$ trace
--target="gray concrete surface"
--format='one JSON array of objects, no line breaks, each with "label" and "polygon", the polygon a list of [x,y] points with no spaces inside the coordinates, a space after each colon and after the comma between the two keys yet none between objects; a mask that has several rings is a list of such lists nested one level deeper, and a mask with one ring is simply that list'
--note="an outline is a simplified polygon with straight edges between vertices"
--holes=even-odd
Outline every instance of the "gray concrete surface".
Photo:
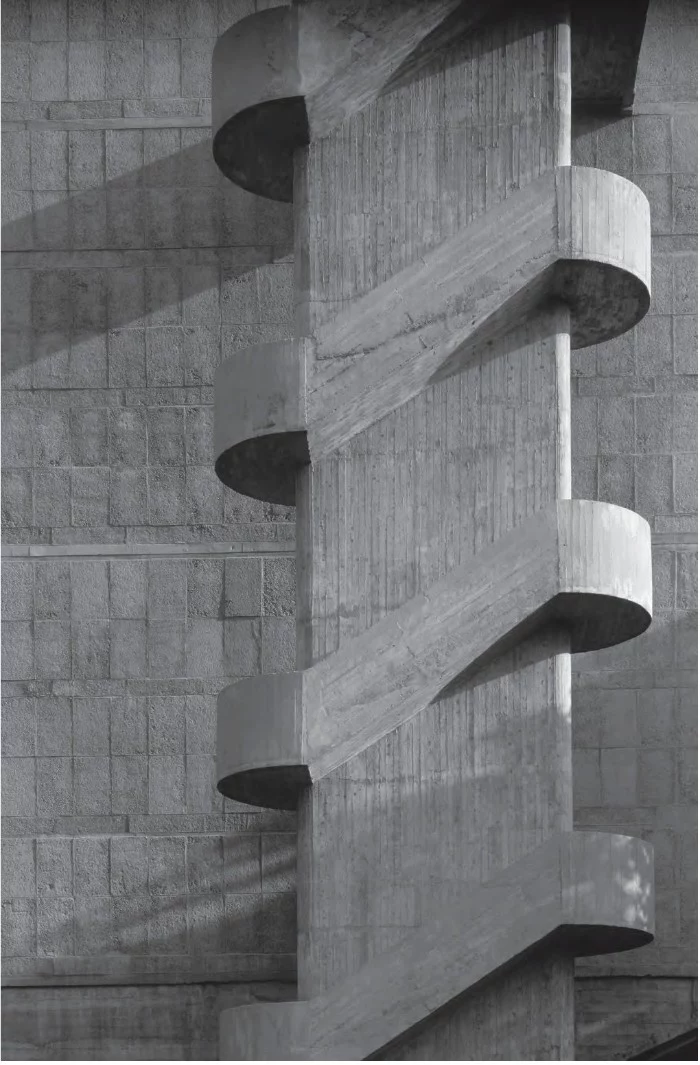
[{"label": "gray concrete surface", "polygon": [[[219,179],[210,156],[209,67],[214,38],[255,7],[253,0],[207,2],[6,0],[3,5],[3,441],[4,605],[3,789],[5,954],[4,1035],[7,1058],[216,1057],[210,1025],[234,987],[205,983],[291,977],[293,943],[294,821],[285,815],[242,810],[212,792],[215,693],[238,674],[291,668],[293,512],[237,496],[215,481],[211,437],[213,372],[222,355],[238,345],[277,341],[291,332],[291,212]],[[621,649],[574,661],[573,721],[576,824],[638,835],[653,842],[657,858],[657,943],[629,955],[578,963],[579,1057],[622,1057],[693,1025],[696,915],[695,809],[697,541],[696,494],[696,12],[687,0],[651,0],[632,117],[576,121],[573,162],[620,172],[640,185],[652,203],[652,311],[630,336],[572,354],[573,494],[636,508],[653,524],[656,619],[648,635]],[[252,558],[229,559],[230,543],[253,551]]]}]

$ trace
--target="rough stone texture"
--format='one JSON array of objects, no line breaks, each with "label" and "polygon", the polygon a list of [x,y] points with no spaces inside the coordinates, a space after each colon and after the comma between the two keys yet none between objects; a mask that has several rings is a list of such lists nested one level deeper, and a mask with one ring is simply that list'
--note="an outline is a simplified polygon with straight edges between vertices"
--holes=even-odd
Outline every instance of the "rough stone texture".
[{"label": "rough stone texture", "polygon": [[[221,598],[220,555],[196,560],[185,613],[148,594],[149,558],[109,558],[125,545],[277,540],[291,533],[290,514],[224,491],[213,477],[210,425],[213,373],[222,349],[288,335],[291,215],[288,208],[247,194],[218,178],[210,158],[207,78],[214,38],[257,6],[253,0],[169,2],[6,0],[3,4],[4,191],[3,510],[5,543],[69,549],[67,556],[14,560],[4,571],[4,663],[21,676],[4,684],[3,717],[7,964],[51,985],[104,954],[119,929],[127,943],[109,952],[109,981],[134,979],[132,945],[152,943],[153,980],[179,979],[186,953],[161,952],[196,936],[201,979],[212,979],[222,898],[235,899],[226,934],[243,937],[239,956],[249,953],[259,871],[266,895],[284,895],[289,908],[293,882],[292,822],[216,804],[207,770],[198,774],[196,810],[187,810],[187,759],[212,757],[214,740],[205,722],[225,677],[214,662],[187,677],[188,627],[184,635],[185,675],[173,686],[166,677],[122,675],[161,655],[162,624],[199,622],[201,660],[228,637],[235,661],[255,659],[250,621],[261,620],[258,591],[234,570]],[[648,636],[597,661],[574,660],[574,783],[578,825],[638,834],[653,841],[657,857],[657,943],[613,962],[637,967],[632,975],[588,974],[578,982],[579,1058],[621,1058],[692,1026],[694,1006],[687,949],[696,919],[692,761],[696,718],[694,625],[697,591],[694,407],[697,363],[696,272],[696,113],[696,12],[688,0],[651,0],[632,117],[579,125],[573,161],[625,173],[643,188],[652,204],[654,306],[632,336],[572,355],[573,494],[633,506],[654,523],[657,622]],[[16,988],[4,992],[7,1057],[214,1057],[214,1018],[226,1004],[202,987]],[[290,613],[288,558],[272,557],[288,575],[264,571],[262,651],[267,668],[288,668],[275,650]],[[72,596],[71,565],[108,562],[107,616],[99,566]],[[180,889],[192,870],[194,906],[180,890],[162,907],[160,871],[169,869]],[[149,768],[160,802],[181,804],[184,773],[185,810],[149,811]],[[288,907],[266,926],[274,943],[293,927]],[[83,543],[108,553],[84,560],[69,553]],[[209,890],[222,869],[233,877],[225,893]],[[182,568],[182,557],[155,557],[171,575]],[[153,894],[149,892],[145,861],[154,837]],[[224,979],[237,978],[235,955],[222,960]],[[512,1029],[522,1021],[497,1011],[496,1023]],[[96,929],[90,949],[81,954],[84,930]],[[108,876],[107,854],[115,847],[117,874]],[[224,835],[237,857],[218,857]],[[78,638],[75,659],[66,653],[66,636]],[[162,772],[173,790],[155,786]],[[161,728],[164,699],[172,712]]]},{"label": "rough stone texture", "polygon": [[697,106],[697,10],[685,0],[652,0],[640,57],[633,114],[620,119],[580,119],[574,127],[573,162],[613,170],[638,183],[650,200],[652,228],[652,304],[649,315],[630,333],[616,341],[572,354],[573,494],[633,507],[653,524],[654,618],[650,631],[630,644],[572,660],[575,827],[629,832],[655,843],[657,924],[655,943],[629,954],[579,961],[577,968],[577,1054],[586,1060],[626,1058],[696,1025],[697,850],[696,779],[697,711],[697,304]]},{"label": "rough stone texture", "polygon": [[213,374],[224,352],[241,343],[279,339],[290,331],[291,209],[245,194],[220,177],[210,155],[209,84],[213,40],[232,22],[254,8],[252,3],[170,0],[9,0],[3,6],[3,533],[3,920],[5,982],[28,987],[6,992],[6,1053],[11,1057],[216,1057],[216,1017],[222,1004],[246,1000],[246,990],[166,987],[79,990],[57,985],[271,980],[294,978],[294,819],[224,800],[215,790],[215,698],[234,677],[289,668],[294,625],[288,589],[293,512],[225,492],[213,470]]}]

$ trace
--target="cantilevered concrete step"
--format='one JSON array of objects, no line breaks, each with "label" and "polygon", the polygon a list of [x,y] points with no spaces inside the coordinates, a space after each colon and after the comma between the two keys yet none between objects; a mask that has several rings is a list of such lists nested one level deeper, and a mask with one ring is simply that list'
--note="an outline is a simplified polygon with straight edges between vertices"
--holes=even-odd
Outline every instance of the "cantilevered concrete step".
[{"label": "cantilevered concrete step", "polygon": [[216,374],[215,403],[216,470],[221,480],[235,490],[274,502],[294,504],[295,473],[304,462],[319,460],[435,382],[460,372],[476,350],[507,333],[549,297],[564,301],[570,308],[572,346],[588,345],[615,337],[634,326],[649,309],[650,227],[648,202],[638,187],[615,174],[585,167],[561,167],[521,189],[421,259],[349,305],[318,331],[314,342],[307,339],[238,349],[221,365]]},{"label": "cantilevered concrete step", "polygon": [[583,832],[559,834],[484,884],[464,884],[462,900],[447,908],[434,903],[436,913],[395,948],[364,966],[356,975],[322,996],[308,1002],[247,1006],[224,1011],[220,1024],[220,1057],[231,1060],[362,1060],[386,1050],[393,1044],[412,1035],[450,1002],[543,947],[579,955],[615,952],[642,946],[653,938],[654,891],[652,847],[637,839],[619,835]]},{"label": "cantilevered concrete step", "polygon": [[646,521],[634,512],[606,503],[566,500],[546,508],[343,647],[303,672],[248,677],[223,690],[218,697],[218,787],[225,795],[251,804],[295,809],[299,788],[328,774],[425,709],[454,678],[479,667],[553,618],[570,629],[572,653],[618,644],[642,633],[650,624],[652,603],[650,530]]},{"label": "cantilevered concrete step", "polygon": [[[308,0],[295,6],[270,8],[240,20],[218,39],[213,54],[212,91],[214,158],[225,175],[244,188],[275,200],[293,200],[293,151],[331,132],[347,118],[407,79],[411,79],[450,42],[495,19],[512,4],[504,0],[414,0],[409,6],[402,0],[367,3],[362,0]],[[632,103],[638,55],[647,12],[648,0],[630,0],[624,5],[588,0],[572,0],[572,101],[615,111]]]}]

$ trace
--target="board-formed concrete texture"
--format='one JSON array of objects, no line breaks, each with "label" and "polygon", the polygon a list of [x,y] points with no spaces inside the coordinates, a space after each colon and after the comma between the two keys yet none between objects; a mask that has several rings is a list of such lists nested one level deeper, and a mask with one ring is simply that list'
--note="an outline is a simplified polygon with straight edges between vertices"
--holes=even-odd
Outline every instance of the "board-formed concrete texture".
[{"label": "board-formed concrete texture", "polygon": [[[506,1057],[566,1060],[574,1057],[573,958],[644,944],[653,928],[651,858],[596,861],[597,843],[608,859],[616,838],[572,836],[570,656],[641,635],[651,622],[651,542],[639,517],[599,504],[571,501],[570,349],[618,337],[633,328],[649,309],[650,217],[645,195],[618,176],[571,166],[571,14],[558,6],[525,13],[475,11],[448,34],[436,32],[457,6],[397,3],[396,56],[381,5],[310,2],[245,18],[218,42],[213,63],[214,157],[229,178],[261,196],[294,200],[296,343],[243,352],[219,372],[216,394],[217,473],[229,486],[271,501],[297,504],[297,672],[232,686],[218,698],[218,787],[230,798],[298,810],[298,1005],[226,1011],[221,1019],[221,1055],[246,1059],[492,1059],[505,1051],[497,1012],[527,1010]],[[633,882],[646,900],[640,939],[630,938],[637,905],[614,894]],[[337,77],[345,89],[342,109],[316,105]],[[576,935],[563,897],[585,893]],[[429,60],[411,70],[410,54],[434,33]],[[457,883],[469,902],[449,907]],[[432,917],[414,902],[430,896]]]},{"label": "board-formed concrete texture", "polygon": [[[466,572],[537,514],[569,496],[639,512],[651,527],[654,619],[643,636],[571,658],[574,828],[640,838],[654,846],[656,929],[652,944],[575,961],[576,1055],[587,1060],[628,1058],[696,1027],[696,302],[697,8],[690,0],[574,4],[571,16],[571,147],[529,135],[546,126],[548,69],[526,114],[508,114],[518,94],[503,99],[501,127],[487,121],[493,100],[487,56],[465,88],[461,54],[447,73],[447,100],[470,101],[442,120],[434,90],[445,50],[479,34],[484,13],[505,28],[507,4],[398,2],[364,5],[325,2],[294,7],[306,49],[321,34],[334,46],[315,56],[312,82],[288,82],[291,101],[246,114],[284,157],[261,173],[298,207],[243,190],[217,171],[211,141],[235,155],[236,130],[209,113],[212,58],[268,0],[3,0],[3,187],[3,1057],[41,1059],[217,1058],[219,1013],[227,1008],[314,1000],[354,986],[373,943],[386,958],[427,924],[436,902],[452,913],[463,895],[525,861],[553,834],[570,832],[566,656],[547,661],[559,630],[536,632],[453,682],[431,706],[319,782],[316,806],[301,806],[300,942],[296,944],[295,813],[246,805],[216,793],[216,695],[277,684],[270,711],[281,711],[289,680],[339,658],[369,629],[456,572]],[[420,284],[422,258],[439,269],[450,246],[569,165],[649,201],[651,230],[651,305],[637,325],[592,347],[571,347],[571,378],[564,363],[565,314],[543,302],[551,276],[522,292],[522,315],[513,299],[463,348],[435,382],[393,413],[391,375],[358,438],[364,371],[343,374],[365,356],[375,387],[378,347],[406,334],[404,373],[422,353],[407,346],[420,335],[431,346],[439,291]],[[467,992],[466,1000],[381,1056],[478,1058],[503,1057],[542,1057],[541,1041],[522,1038],[551,1028],[555,1008],[570,1016],[570,950],[550,964],[536,945],[527,959]],[[287,343],[322,354],[308,363],[320,387],[353,403],[313,408],[307,388],[270,390],[272,361]],[[301,477],[299,619],[300,656],[295,660],[294,520],[290,473],[307,463],[317,415],[321,449],[346,440],[316,465],[316,484]],[[266,390],[282,429],[238,420],[235,408],[266,419],[257,391],[237,386],[236,360],[245,357]],[[505,31],[501,45],[533,79],[540,54]],[[515,262],[511,227],[493,227],[492,270]],[[414,268],[410,324],[385,294]],[[409,763],[449,796],[444,808],[403,773]],[[613,287],[587,300],[598,323],[603,302],[630,320]],[[321,831],[325,808],[336,810],[348,855]],[[571,400],[571,489],[565,432],[548,453],[541,442],[565,425]],[[300,140],[310,165],[294,190],[292,148]],[[292,216],[306,196],[314,229],[297,226],[294,254]],[[447,301],[446,342],[454,342],[463,308]],[[333,973],[323,938],[331,920],[344,932],[332,945]],[[216,442],[215,397],[232,412]],[[344,559],[325,531],[346,527]],[[560,463],[558,489],[536,454]],[[454,263],[457,294],[467,281],[467,259]],[[352,339],[373,349],[338,360]],[[474,510],[477,489],[502,505]],[[560,373],[540,355],[548,334]],[[393,569],[375,561],[394,545]],[[457,766],[451,748],[476,755]],[[480,486],[464,470],[484,469]],[[300,366],[281,354],[285,374]]]}]

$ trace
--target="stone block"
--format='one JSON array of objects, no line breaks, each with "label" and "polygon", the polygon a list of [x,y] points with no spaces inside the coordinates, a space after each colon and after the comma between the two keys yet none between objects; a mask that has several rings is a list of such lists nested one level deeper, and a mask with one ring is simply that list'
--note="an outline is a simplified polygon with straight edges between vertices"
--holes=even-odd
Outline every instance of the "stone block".
[{"label": "stone block", "polygon": [[674,787],[676,772],[676,752],[668,749],[642,749],[637,752],[637,801],[639,805],[653,806],[674,803]]},{"label": "stone block", "polygon": [[6,838],[3,842],[1,851],[2,861],[2,891],[3,899],[14,898],[34,898],[37,890],[36,881],[36,844],[34,839],[18,839]]},{"label": "stone block", "polygon": [[224,621],[224,662],[226,674],[233,677],[251,676],[261,673],[262,643],[261,624],[259,620],[253,620],[245,618],[236,618]]},{"label": "stone block", "polygon": [[110,761],[108,757],[79,756],[74,758],[74,794],[75,814],[83,815],[107,814],[111,812],[111,794]]},{"label": "stone block", "polygon": [[34,425],[35,436],[34,445],[34,465],[39,466],[66,466],[71,464],[70,433],[70,424],[68,412],[60,411],[44,410],[36,415]]},{"label": "stone block", "polygon": [[143,525],[148,523],[148,490],[146,469],[125,469],[113,468],[110,472],[110,524]]},{"label": "stone block", "polygon": [[[697,749],[682,749],[677,752],[678,776],[678,798],[681,803],[696,804],[698,795],[697,778]],[[664,791],[669,790],[665,787]]]},{"label": "stone block", "polygon": [[148,758],[142,755],[132,756],[118,756],[112,755],[112,793],[111,808],[113,814],[135,815],[148,813]]},{"label": "stone block", "polygon": [[[79,467],[108,466],[110,459],[110,449],[109,416],[112,415],[112,422],[116,421],[114,416],[123,412],[111,412],[106,408],[72,410],[70,414],[70,452],[74,465]],[[116,433],[112,432],[112,438]]]},{"label": "stone block", "polygon": [[146,190],[144,200],[146,224],[146,238],[149,244],[156,248],[169,248],[184,246],[183,232],[185,215],[187,210],[187,199],[183,190],[179,188],[161,187]]},{"label": "stone block", "polygon": [[110,892],[114,896],[147,894],[149,866],[148,855],[148,838],[144,836],[128,836],[112,836],[110,843]]},{"label": "stone block", "polygon": [[263,892],[294,892],[296,888],[296,851],[297,845],[296,834],[288,833],[263,833],[261,837],[262,885]]},{"label": "stone block", "polygon": [[3,953],[6,958],[36,956],[36,901],[32,899],[13,899],[2,904],[2,945]]},{"label": "stone block", "polygon": [[697,374],[698,332],[696,315],[681,315],[673,317],[673,345],[674,367],[676,373],[687,374]]},{"label": "stone block", "polygon": [[71,566],[71,584],[72,594],[71,613],[73,618],[78,621],[93,618],[109,618],[109,579],[108,562],[96,561],[72,561]]},{"label": "stone block", "polygon": [[673,396],[654,396],[636,397],[636,449],[639,454],[649,452],[656,453],[667,453],[673,451]]},{"label": "stone block", "polygon": [[143,0],[115,0],[107,5],[106,16],[106,31],[107,39],[125,39],[141,37],[143,32],[143,15],[144,7]]},{"label": "stone block", "polygon": [[75,899],[75,951],[78,956],[104,955],[116,950],[116,938],[114,934],[113,904],[110,898],[87,897]]},{"label": "stone block", "polygon": [[651,270],[651,297],[650,314],[655,315],[671,314],[674,310],[673,291],[673,259],[670,255],[658,253],[652,257]]},{"label": "stone block", "polygon": [[122,699],[112,700],[110,710],[110,729],[111,751],[113,755],[129,755],[146,754],[148,749],[148,707],[146,698],[127,697]]},{"label": "stone block", "polygon": [[72,839],[63,837],[54,838],[41,838],[36,841],[36,872],[37,894],[46,896],[73,897],[73,872]]},{"label": "stone block", "polygon": [[30,620],[34,617],[34,567],[32,563],[27,561],[7,560],[3,566],[2,585],[2,617],[7,621]]},{"label": "stone block", "polygon": [[145,618],[147,610],[148,564],[145,560],[119,560],[110,562],[109,591],[110,600],[109,605],[110,617],[120,619],[136,619]]},{"label": "stone block", "polygon": [[24,41],[11,42],[2,44],[2,91],[3,99],[8,102],[26,100],[30,95],[30,47],[28,42]]},{"label": "stone block", "polygon": [[288,953],[293,954],[296,950],[296,896],[293,892],[263,893],[263,903],[261,919],[261,949],[263,953]]},{"label": "stone block", "polygon": [[176,268],[159,268],[150,268],[145,271],[145,285],[146,311],[149,317],[149,327],[181,325],[181,283],[180,270]]},{"label": "stone block", "polygon": [[262,568],[261,559],[252,557],[250,558],[225,559],[225,617],[258,617],[262,611]]},{"label": "stone block", "polygon": [[148,791],[148,814],[161,814],[184,813],[186,809],[185,770],[184,757],[159,755],[154,755],[149,758]]},{"label": "stone block", "polygon": [[672,230],[674,234],[687,235],[697,234],[698,226],[698,202],[697,175],[673,175],[672,184],[673,214],[673,226]]},{"label": "stone block", "polygon": [[[213,446],[213,407],[198,406],[185,408],[185,460],[188,465],[208,465],[213,464],[214,457]],[[14,463],[15,466],[22,463]]]},{"label": "stone block", "polygon": [[648,174],[635,178],[635,182],[642,190],[649,202],[650,207],[651,229],[652,237],[669,235],[673,230],[673,182],[670,174]]},{"label": "stone block", "polygon": [[631,748],[602,749],[600,753],[602,790],[601,795],[603,803],[612,807],[629,806],[635,805],[636,799],[637,763],[637,752]]},{"label": "stone block", "polygon": [[149,561],[148,566],[148,616],[152,619],[163,619],[184,618],[187,613],[187,561],[165,559]]},{"label": "stone block", "polygon": [[224,900],[222,896],[212,895],[187,895],[188,942],[188,949],[191,954],[216,954],[222,952],[222,945],[228,942],[228,923],[224,915]]},{"label": "stone block", "polygon": [[186,510],[185,505],[185,472],[184,467],[166,467],[148,471],[148,522],[153,525],[176,525],[184,522]]},{"label": "stone block", "polygon": [[148,925],[148,945],[150,953],[159,954],[185,954],[187,950],[187,909],[186,898],[183,896],[169,901],[164,907],[160,907],[155,899]]},{"label": "stone block", "polygon": [[31,470],[15,470],[9,469],[4,472],[2,480],[2,517],[3,525],[11,527],[21,527],[30,526],[33,521],[33,505],[32,496],[33,476]]},{"label": "stone block", "polygon": [[30,23],[31,17],[29,0],[8,0],[3,6],[1,20],[1,28],[2,36],[5,41],[18,40],[27,40],[30,36]]},{"label": "stone block", "polygon": [[185,621],[149,621],[147,626],[149,676],[168,678],[185,676]]},{"label": "stone block", "polygon": [[222,837],[217,835],[187,836],[187,891],[193,894],[221,893],[223,880],[223,844]]},{"label": "stone block", "polygon": [[78,836],[73,841],[74,887],[76,896],[104,896],[110,894],[110,837],[88,836]]},{"label": "stone block", "polygon": [[159,38],[178,38],[182,35],[180,31],[181,19],[180,5],[174,0],[158,0],[158,2],[147,5],[144,11],[144,34],[146,38],[152,37]]},{"label": "stone block", "polygon": [[679,314],[697,314],[698,304],[697,291],[698,287],[697,266],[697,252],[691,252],[676,255],[673,260],[673,312]]},{"label": "stone block", "polygon": [[111,330],[108,337],[108,349],[109,383],[110,387],[132,387],[141,388],[146,386],[146,368],[145,335],[143,330],[138,329]]},{"label": "stone block", "polygon": [[103,4],[92,0],[69,0],[68,19],[68,39],[85,41],[104,39],[105,33],[105,13]]},{"label": "stone block", "polygon": [[[73,315],[73,331],[79,333],[86,331],[103,332],[107,325],[107,293],[105,272],[100,270],[77,270],[72,272],[70,289]],[[86,212],[89,207],[85,205]],[[100,205],[98,211],[102,210]]]},{"label": "stone block", "polygon": [[187,695],[185,699],[185,734],[186,751],[188,755],[199,754],[213,755],[216,747],[216,697],[209,695]]},{"label": "stone block", "polygon": [[27,757],[36,755],[36,701],[32,698],[19,698],[6,697],[3,701],[3,705],[1,718],[2,734],[2,753],[7,756]]},{"label": "stone block", "polygon": [[676,745],[677,739],[675,733],[675,691],[670,688],[642,690],[638,693],[638,707],[637,711],[640,745],[644,748],[657,748],[672,747]]},{"label": "stone block", "polygon": [[73,790],[73,768],[72,759],[68,757],[41,757],[36,759],[36,785],[37,797],[36,806],[38,815],[55,817],[72,815],[74,811]]},{"label": "stone block", "polygon": [[673,398],[673,412],[672,416],[673,432],[673,451],[697,452],[697,395],[693,393],[676,393]]},{"label": "stone block", "polygon": [[74,954],[74,902],[72,898],[38,898],[37,903],[37,955],[41,957],[55,957],[70,956]]},{"label": "stone block", "polygon": [[180,50],[180,40],[151,40],[144,42],[145,88],[146,96],[154,99],[180,96],[181,92],[180,75],[181,71]]},{"label": "stone block", "polygon": [[73,754],[78,755],[110,755],[110,716],[111,700],[107,698],[75,698],[73,702]]},{"label": "stone block", "polygon": [[4,816],[10,817],[14,816],[27,817],[34,816],[36,812],[36,761],[32,758],[3,756],[2,767],[2,807]]},{"label": "stone block", "polygon": [[103,678],[110,676],[110,649],[111,637],[109,621],[94,619],[90,621],[74,621],[71,626],[72,640],[72,663],[73,675],[76,679]]},{"label": "stone block", "polygon": [[645,455],[635,458],[635,503],[634,508],[648,520],[658,514],[667,514],[673,512],[673,461],[671,455]]},{"label": "stone block", "polygon": [[108,317],[110,328],[115,329],[129,325],[133,328],[140,328],[144,327],[145,303],[144,270],[139,268],[126,268],[107,272]]},{"label": "stone block", "polygon": [[182,344],[182,362],[184,369],[184,384],[189,385],[212,385],[214,380],[214,374],[221,358],[221,346],[219,341],[218,330],[201,326],[188,327],[183,331]]},{"label": "stone block", "polygon": [[69,186],[69,147],[68,132],[60,130],[33,130],[30,135],[31,155],[31,178],[33,191],[49,191],[66,190]]},{"label": "stone block", "polygon": [[698,482],[697,459],[696,454],[679,454],[674,457],[674,473],[673,502],[675,513],[684,514],[697,514],[697,486]]},{"label": "stone block", "polygon": [[666,609],[672,609],[675,604],[675,552],[658,548],[653,548],[652,555],[653,605],[655,610]]},{"label": "stone block", "polygon": [[107,386],[107,345],[105,336],[88,336],[74,336],[71,341],[69,356],[69,383],[71,388],[101,388]]},{"label": "stone block", "polygon": [[147,379],[149,387],[182,386],[184,379],[184,369],[183,330],[178,326],[159,326],[148,329],[146,336]]},{"label": "stone block", "polygon": [[147,411],[148,445],[149,465],[154,466],[183,466],[185,461],[184,412],[182,408],[152,408]]},{"label": "stone block", "polygon": [[33,462],[33,447],[34,423],[31,411],[4,409],[2,416],[2,453],[5,466],[31,466]]},{"label": "stone block", "polygon": [[680,609],[687,610],[697,609],[698,601],[698,557],[697,552],[689,551],[679,551],[676,557],[677,566],[676,573],[677,579],[676,604]]},{"label": "stone block", "polygon": [[[65,100],[68,94],[68,56],[67,43],[60,42],[31,43],[29,52],[31,87],[31,100],[38,101]],[[30,97],[29,85],[21,83],[21,95],[17,99]],[[14,65],[12,69],[13,74],[11,88],[17,91],[18,85],[13,84],[17,79]]]},{"label": "stone block", "polygon": [[38,526],[53,527],[69,526],[71,522],[71,489],[74,471],[67,469],[37,470],[34,475],[34,521]]},{"label": "stone block", "polygon": [[144,159],[146,166],[144,174],[144,182],[149,186],[167,187],[178,186],[183,183],[182,165],[183,161],[180,156],[181,142],[181,130],[172,128],[144,129]]},{"label": "stone block", "polygon": [[139,620],[113,620],[111,624],[110,659],[110,676],[114,678],[140,677],[147,676],[146,655],[146,622]]},{"label": "stone block", "polygon": [[223,838],[223,867],[224,889],[226,893],[239,894],[259,894],[262,890],[261,867],[261,835],[257,834],[236,834],[228,835]]},{"label": "stone block", "polygon": [[[219,266],[210,265],[184,267],[182,273],[182,294],[183,298],[182,313],[183,323],[189,327],[202,327],[206,329],[219,326],[220,318],[219,295]],[[199,184],[210,184],[205,175],[199,175]],[[208,152],[202,164],[209,167],[210,161]],[[193,161],[193,166],[198,169],[199,159]],[[187,131],[183,131],[183,136]]]},{"label": "stone block", "polygon": [[146,955],[148,951],[148,927],[153,907],[149,896],[136,896],[134,897],[117,897],[113,899],[114,928],[117,951],[129,955]]},{"label": "stone block", "polygon": [[148,452],[146,420],[146,410],[139,408],[109,410],[109,451],[110,463],[115,466],[137,467],[146,465]]},{"label": "stone block", "polygon": [[71,628],[69,623],[64,621],[36,621],[34,625],[34,645],[35,677],[50,680],[69,679],[71,675]]},{"label": "stone block", "polygon": [[[107,190],[107,235],[109,241],[119,248],[143,248],[145,244],[145,207],[144,198],[139,188],[125,188],[110,186]],[[125,324],[131,321],[128,317]]]},{"label": "stone block", "polygon": [[31,173],[29,132],[24,129],[11,132],[6,132],[3,137],[2,150],[2,170],[7,189],[27,191],[31,189]]},{"label": "stone block", "polygon": [[213,754],[195,754],[186,756],[185,770],[186,774],[186,804],[187,812],[191,814],[205,814],[209,815],[223,812],[223,798],[216,788],[216,761]]},{"label": "stone block", "polygon": [[224,564],[222,559],[192,559],[187,562],[187,613],[189,618],[219,618],[223,613],[224,581]]},{"label": "stone block", "polygon": [[672,130],[672,170],[676,173],[697,173],[698,150],[697,137],[697,114],[676,114],[671,118]]},{"label": "stone block", "polygon": [[667,115],[636,115],[633,120],[634,134],[634,176],[641,174],[667,174],[671,172],[671,117]]},{"label": "stone block", "polygon": [[71,470],[71,517],[70,524],[77,527],[103,527],[109,525],[109,510],[110,506],[109,489],[109,471],[107,467],[76,467]]},{"label": "stone block", "polygon": [[641,375],[654,375],[672,372],[673,363],[672,320],[670,315],[649,315],[636,327],[637,372]]},{"label": "stone block", "polygon": [[600,751],[593,749],[573,749],[573,772],[574,806],[600,806],[602,793],[601,766]]},{"label": "stone block", "polygon": [[602,748],[636,747],[638,743],[638,732],[636,708],[637,694],[634,690],[619,688],[612,690],[599,690],[596,695],[600,716],[600,735]]},{"label": "stone block", "polygon": [[[186,39],[182,41],[181,59],[182,67],[182,96],[187,97],[209,97],[211,93],[211,57],[215,39],[203,37],[198,39]],[[196,10],[200,5],[193,6],[192,10]]]},{"label": "stone block", "polygon": [[152,697],[148,704],[148,746],[149,754],[183,754],[185,749],[185,696],[168,696],[166,697]]},{"label": "stone block", "polygon": [[183,894],[187,891],[186,870],[186,856],[185,837],[151,836],[148,841],[148,868],[149,890],[152,895],[174,895]]},{"label": "stone block", "polygon": [[287,617],[294,617],[296,610],[296,570],[294,558],[265,558],[264,563],[263,606],[263,614],[270,616]]},{"label": "stone block", "polygon": [[296,647],[296,630],[294,618],[274,618],[268,617],[262,619],[262,673],[286,672],[295,669]]},{"label": "stone block", "polygon": [[203,524],[216,525],[222,524],[224,520],[224,487],[216,475],[213,465],[209,466],[188,466],[186,470],[185,503],[185,519],[188,524],[199,525]]},{"label": "stone block", "polygon": [[224,664],[224,623],[217,619],[197,619],[188,621],[185,638],[185,668],[188,677],[213,677],[226,675],[226,668]]},{"label": "stone block", "polygon": [[33,625],[28,621],[2,621],[2,676],[3,680],[17,680],[32,679],[35,674]]},{"label": "stone block", "polygon": [[106,70],[104,41],[74,41],[69,42],[68,51],[68,99],[73,100],[100,100],[105,98],[105,76]]},{"label": "stone block", "polygon": [[37,754],[45,756],[70,756],[72,752],[72,702],[70,698],[53,696],[38,699],[36,705],[37,729]]}]

